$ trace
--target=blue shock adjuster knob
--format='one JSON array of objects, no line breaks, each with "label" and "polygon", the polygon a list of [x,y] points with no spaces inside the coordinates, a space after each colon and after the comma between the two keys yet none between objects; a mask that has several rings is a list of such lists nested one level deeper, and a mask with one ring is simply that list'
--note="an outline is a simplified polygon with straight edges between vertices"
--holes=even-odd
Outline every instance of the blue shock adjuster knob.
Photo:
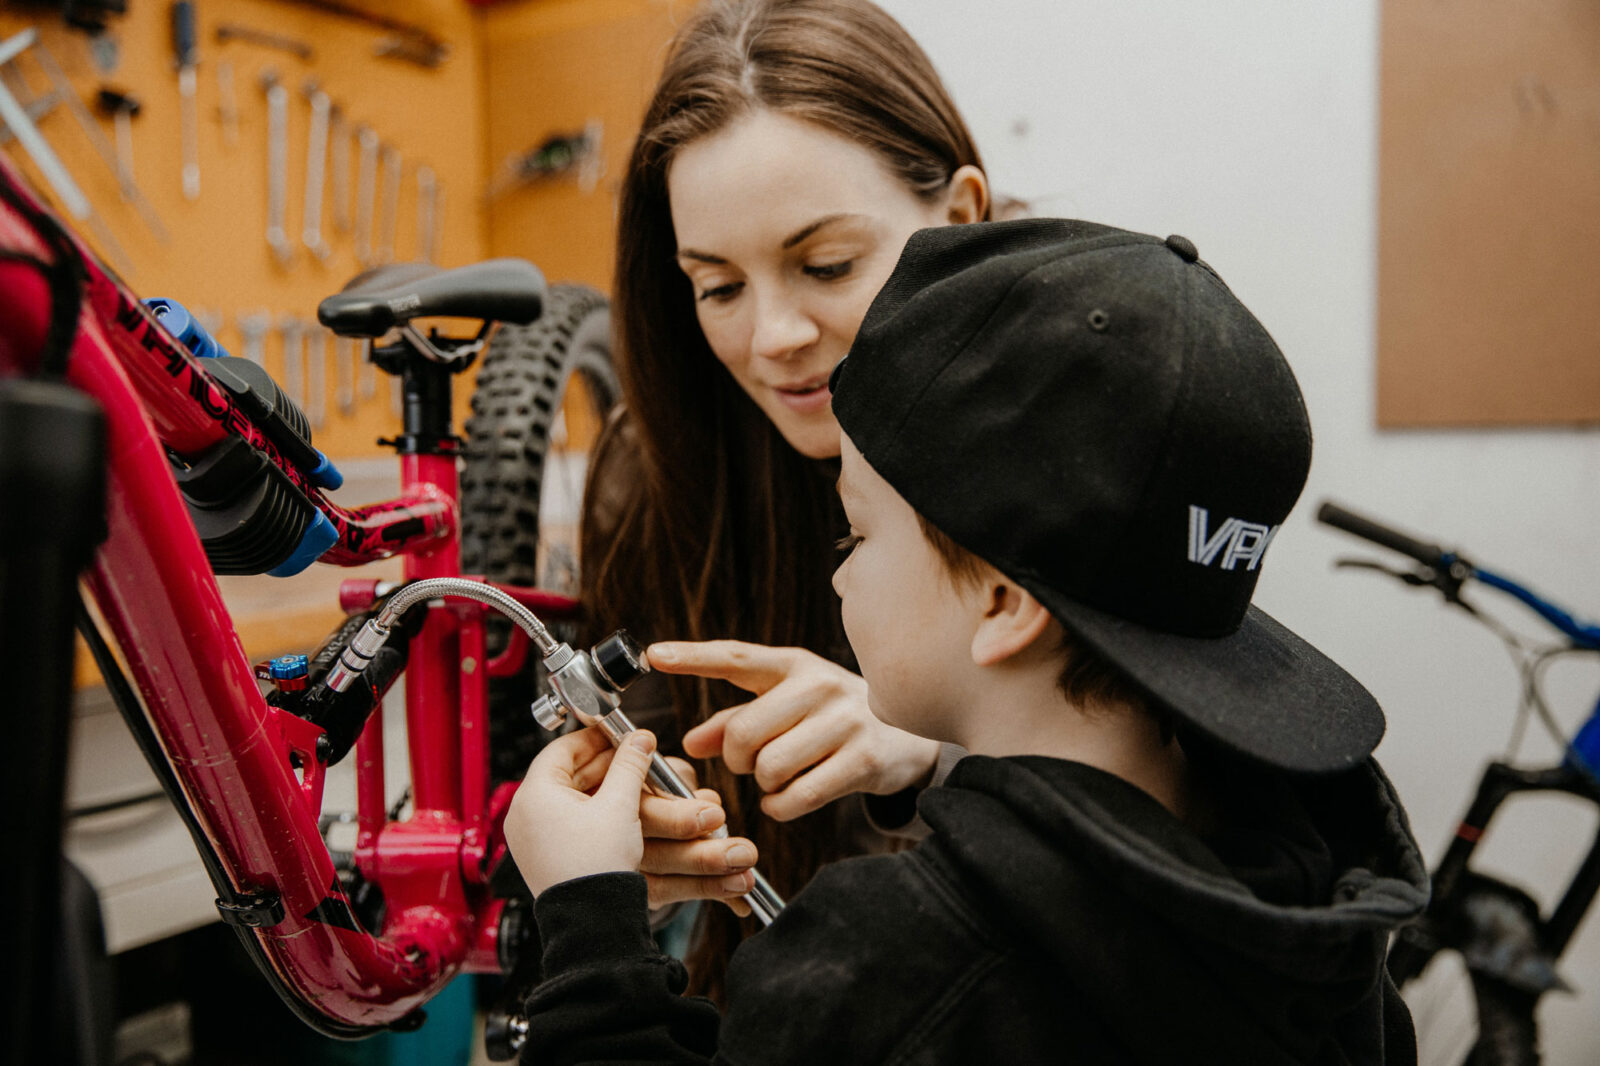
[{"label": "blue shock adjuster knob", "polygon": [[280,691],[301,691],[307,686],[308,658],[305,654],[289,654],[272,659],[268,664],[268,672],[272,681]]},{"label": "blue shock adjuster knob", "polygon": [[269,666],[271,677],[275,680],[287,680],[306,676],[308,669],[308,657],[303,654],[289,654],[271,660]]},{"label": "blue shock adjuster knob", "polygon": [[184,307],[176,301],[156,298],[143,301],[145,305],[161,322],[163,326],[187,347],[195,356],[203,358],[214,358],[228,354]]}]

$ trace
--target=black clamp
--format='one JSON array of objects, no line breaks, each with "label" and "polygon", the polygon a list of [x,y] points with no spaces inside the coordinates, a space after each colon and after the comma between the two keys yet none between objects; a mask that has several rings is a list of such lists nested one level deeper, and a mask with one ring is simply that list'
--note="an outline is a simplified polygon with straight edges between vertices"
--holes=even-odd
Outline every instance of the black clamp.
[{"label": "black clamp", "polygon": [[286,911],[280,896],[274,892],[265,892],[252,895],[241,895],[230,901],[218,898],[215,904],[223,921],[231,925],[252,929],[257,929],[277,925],[285,919]]}]

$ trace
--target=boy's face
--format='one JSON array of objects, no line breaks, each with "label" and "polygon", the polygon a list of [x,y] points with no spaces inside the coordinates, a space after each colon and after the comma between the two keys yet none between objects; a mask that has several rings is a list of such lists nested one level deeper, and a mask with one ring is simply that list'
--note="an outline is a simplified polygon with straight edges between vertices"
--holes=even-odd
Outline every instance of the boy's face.
[{"label": "boy's face", "polygon": [[833,576],[833,586],[841,598],[844,627],[868,686],[869,709],[883,722],[932,739],[953,740],[954,714],[966,703],[965,694],[975,672],[971,652],[972,636],[982,613],[980,587],[955,582],[922,532],[915,511],[864,459],[847,436],[842,439],[839,491],[850,525],[852,548]]}]

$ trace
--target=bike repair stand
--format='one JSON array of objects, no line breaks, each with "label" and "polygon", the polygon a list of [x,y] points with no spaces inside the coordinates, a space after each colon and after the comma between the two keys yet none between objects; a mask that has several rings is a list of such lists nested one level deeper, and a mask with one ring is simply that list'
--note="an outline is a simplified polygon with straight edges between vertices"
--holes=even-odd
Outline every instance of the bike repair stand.
[{"label": "bike repair stand", "polygon": [[[73,678],[75,617],[79,607],[77,579],[105,535],[105,422],[95,401],[61,381],[15,378],[0,381],[0,643],[9,665],[5,682],[7,742],[0,746],[0,805],[17,815],[8,834],[8,849],[17,863],[4,878],[7,920],[0,950],[9,979],[0,1042],[4,1062],[108,1062],[109,1044],[109,1002],[98,1002],[81,962],[104,951],[78,922],[62,912],[63,891],[82,883],[63,871],[62,836]],[[99,929],[97,908],[89,928]]]}]

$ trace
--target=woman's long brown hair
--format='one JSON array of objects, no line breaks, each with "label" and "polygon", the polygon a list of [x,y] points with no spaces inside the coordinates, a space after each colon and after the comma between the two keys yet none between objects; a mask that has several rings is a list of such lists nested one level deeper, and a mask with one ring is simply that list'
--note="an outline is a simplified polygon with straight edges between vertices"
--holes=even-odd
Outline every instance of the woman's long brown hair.
[{"label": "woman's long brown hair", "polygon": [[[767,109],[809,121],[874,151],[889,170],[921,199],[939,196],[959,166],[982,165],[970,134],[927,57],[895,20],[865,0],[711,0],[679,30],[632,152],[622,191],[615,287],[616,355],[626,414],[597,454],[590,484],[621,504],[586,511],[582,539],[583,602],[592,606],[594,635],[625,624],[647,640],[734,638],[776,646],[798,646],[850,664],[830,577],[843,520],[833,487],[838,462],[810,460],[794,450],[715,358],[698,326],[691,284],[678,267],[667,189],[667,172],[679,149],[754,110]],[[838,811],[823,811],[784,825],[761,816],[757,786],[713,760],[700,768],[701,780],[723,795],[732,828],[756,841],[763,871],[786,898],[803,886],[821,864],[857,850],[838,830]],[[691,989],[720,997],[722,970],[742,932],[729,911],[707,907],[690,955]],[[728,684],[672,677],[672,693],[680,734],[716,710],[751,698]]]}]

